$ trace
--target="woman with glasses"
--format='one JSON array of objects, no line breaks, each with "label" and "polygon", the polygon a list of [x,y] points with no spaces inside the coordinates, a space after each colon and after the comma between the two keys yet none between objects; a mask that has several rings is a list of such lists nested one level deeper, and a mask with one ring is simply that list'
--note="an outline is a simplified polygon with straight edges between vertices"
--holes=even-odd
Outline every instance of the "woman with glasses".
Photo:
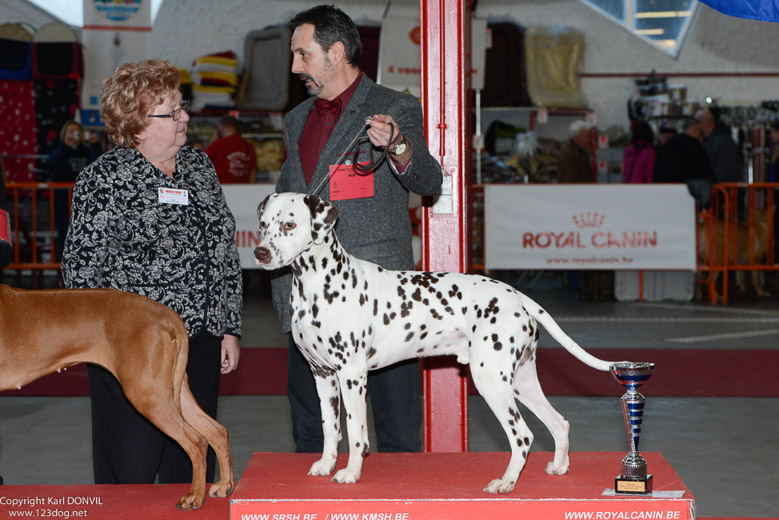
[{"label": "woman with glasses", "polygon": [[[72,216],[62,260],[63,277],[67,288],[112,288],[144,295],[175,309],[183,319],[189,334],[189,359],[187,370],[189,385],[200,406],[212,417],[216,417],[220,375],[233,371],[238,364],[242,298],[241,268],[235,241],[235,221],[227,206],[212,163],[203,151],[186,145],[189,102],[181,101],[179,71],[169,62],[154,59],[120,66],[102,85],[101,112],[109,138],[117,145],[80,172],[73,191]],[[93,463],[95,484],[153,483],[158,475],[160,483],[191,483],[191,462],[182,449],[138,413],[126,399],[114,376],[98,366],[88,367],[92,408]],[[215,462],[213,452],[209,450],[207,480],[213,482]]]}]

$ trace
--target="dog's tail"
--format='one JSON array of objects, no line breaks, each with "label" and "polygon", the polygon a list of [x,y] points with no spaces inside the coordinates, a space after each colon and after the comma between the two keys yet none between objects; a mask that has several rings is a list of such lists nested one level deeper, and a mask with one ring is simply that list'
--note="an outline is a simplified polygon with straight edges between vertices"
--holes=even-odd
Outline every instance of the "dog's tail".
[{"label": "dog's tail", "polygon": [[551,316],[539,305],[527,296],[522,294],[525,309],[542,325],[553,338],[557,341],[569,352],[578,359],[587,365],[595,369],[603,371],[609,371],[611,366],[614,362],[602,360],[592,355],[586,351],[564,332]]}]

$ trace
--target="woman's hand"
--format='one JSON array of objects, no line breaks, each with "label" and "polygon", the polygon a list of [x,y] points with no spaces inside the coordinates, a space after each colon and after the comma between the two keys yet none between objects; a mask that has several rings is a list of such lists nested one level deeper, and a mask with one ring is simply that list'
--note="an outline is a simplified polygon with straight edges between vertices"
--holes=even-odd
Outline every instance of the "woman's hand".
[{"label": "woman's hand", "polygon": [[240,349],[238,339],[236,336],[226,334],[223,339],[221,345],[221,374],[227,374],[233,371],[237,368],[240,356]]}]

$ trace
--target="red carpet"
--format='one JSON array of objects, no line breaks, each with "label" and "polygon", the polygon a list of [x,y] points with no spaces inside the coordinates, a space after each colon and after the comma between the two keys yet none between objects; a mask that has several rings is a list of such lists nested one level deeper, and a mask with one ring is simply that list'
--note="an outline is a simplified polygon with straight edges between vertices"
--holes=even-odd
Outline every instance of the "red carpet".
[{"label": "red carpet", "polygon": [[[364,461],[361,478],[357,485],[339,485],[326,478],[307,476],[308,468],[319,458],[320,454],[254,453],[231,497],[234,501],[249,498],[264,500],[336,500],[340,501],[363,500],[445,500],[504,499],[545,500],[556,498],[567,500],[622,500],[636,495],[602,496],[603,490],[614,487],[614,478],[619,472],[620,462],[625,454],[621,452],[570,452],[570,469],[566,475],[549,475],[543,470],[553,457],[553,452],[531,451],[514,490],[510,493],[496,497],[484,493],[483,489],[490,481],[503,475],[511,455],[506,452],[435,453],[371,453]],[[694,499],[693,495],[660,452],[641,452],[654,476],[654,491],[684,491],[683,499]],[[348,454],[339,452],[336,470],[346,467]],[[644,500],[654,498],[642,496]]]},{"label": "red carpet", "polygon": [[[591,353],[603,359],[641,361],[651,361],[657,364],[651,380],[641,389],[647,396],[692,397],[779,397],[779,351],[767,350],[646,349],[590,349]],[[609,374],[595,371],[587,367],[561,348],[543,348],[538,352],[538,374],[546,395],[608,396],[621,395],[624,391]],[[221,393],[225,395],[284,395],[286,391],[287,348],[243,348],[239,370],[222,378]],[[6,396],[88,396],[88,385],[85,365],[78,365],[62,372],[51,374],[18,390],[11,390],[0,393]]]},{"label": "red carpet", "polygon": [[[309,467],[319,456],[273,453],[254,453],[232,497],[231,518],[271,518],[328,519],[426,519],[470,520],[488,518],[494,520],[588,518],[594,519],[667,518],[690,520],[693,496],[660,453],[643,453],[654,477],[655,496],[603,495],[604,490],[614,487],[614,478],[624,454],[613,452],[572,452],[570,471],[564,476],[547,475],[543,469],[553,456],[551,452],[531,452],[515,489],[506,495],[486,495],[482,490],[487,483],[503,474],[509,457],[508,453],[430,453],[372,454],[365,459],[360,483],[353,485],[338,485],[325,478],[305,476]],[[346,454],[340,454],[336,469],[346,466]],[[668,496],[668,492],[678,492],[679,496]]]}]

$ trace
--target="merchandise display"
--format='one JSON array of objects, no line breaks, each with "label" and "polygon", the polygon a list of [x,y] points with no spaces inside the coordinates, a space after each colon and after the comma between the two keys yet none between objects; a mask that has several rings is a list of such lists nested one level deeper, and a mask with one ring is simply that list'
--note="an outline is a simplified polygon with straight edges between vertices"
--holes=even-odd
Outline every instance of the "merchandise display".
[{"label": "merchandise display", "polygon": [[196,112],[206,108],[217,109],[231,108],[235,106],[234,95],[237,89],[239,78],[237,72],[238,63],[233,51],[225,51],[201,56],[195,59],[191,73],[193,84],[192,110]]}]

